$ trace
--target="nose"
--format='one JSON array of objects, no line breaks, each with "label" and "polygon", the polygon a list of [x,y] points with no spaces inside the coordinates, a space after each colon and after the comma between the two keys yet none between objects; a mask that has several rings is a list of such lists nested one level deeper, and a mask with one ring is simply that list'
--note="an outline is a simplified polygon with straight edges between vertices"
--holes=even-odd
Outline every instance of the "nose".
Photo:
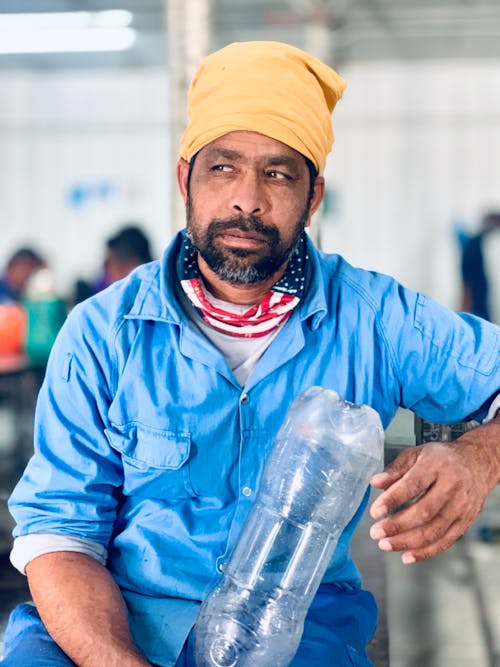
[{"label": "nose", "polygon": [[251,173],[242,174],[235,182],[231,204],[233,209],[240,214],[249,215],[255,215],[262,214],[267,206],[266,201],[266,196],[263,188],[257,175]]}]

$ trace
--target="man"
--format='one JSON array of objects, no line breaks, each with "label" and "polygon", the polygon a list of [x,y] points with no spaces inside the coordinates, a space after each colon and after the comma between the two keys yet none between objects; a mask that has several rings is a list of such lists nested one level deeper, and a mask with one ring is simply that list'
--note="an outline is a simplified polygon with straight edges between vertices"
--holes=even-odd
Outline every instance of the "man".
[{"label": "man", "polygon": [[106,248],[102,271],[98,278],[91,283],[80,279],[76,281],[74,303],[78,303],[107,287],[112,283],[125,277],[135,268],[140,265],[152,261],[149,240],[141,228],[135,225],[128,225],[121,228],[106,241]]},{"label": "man", "polygon": [[141,264],[150,262],[153,259],[151,253],[148,239],[142,230],[138,227],[134,225],[129,225],[122,228],[106,241],[106,255],[104,261],[104,272],[109,284],[125,277],[135,268]]},{"label": "man", "polygon": [[[401,286],[388,277],[355,269],[338,256],[318,253],[304,232],[324,193],[323,167],[333,140],[330,115],[346,84],[340,76],[311,56],[291,46],[270,42],[235,43],[206,58],[195,76],[189,96],[190,123],[183,137],[177,176],[186,207],[188,233],[176,236],[161,261],[137,269],[126,279],[74,309],[53,350],[38,405],[35,453],[9,503],[17,523],[12,561],[26,572],[37,609],[20,606],[14,613],[7,631],[4,666],[37,664],[32,656],[44,652],[44,664],[93,666],[192,665],[192,629],[200,602],[217,582],[237,540],[274,437],[292,400],[311,384],[332,388],[349,401],[373,405],[386,427],[400,404],[434,421],[493,418],[450,446],[437,443],[407,451],[371,483],[384,491],[372,505],[373,536],[384,550],[401,551],[404,563],[429,558],[450,546],[467,528],[500,478],[500,422],[495,416],[500,400],[499,328],[475,317],[464,318]],[[373,597],[361,588],[359,575],[349,556],[349,539],[367,503],[366,499],[343,535],[306,619],[303,640],[291,665],[370,665],[364,649],[377,621]]]},{"label": "man", "polygon": [[461,262],[462,286],[462,307],[464,311],[470,312],[500,325],[500,212],[490,212],[483,218],[480,232],[466,240],[463,248]]},{"label": "man", "polygon": [[7,262],[3,276],[0,276],[0,302],[17,302],[21,300],[29,280],[34,271],[46,266],[46,263],[38,253],[29,247],[21,247],[11,255]]}]

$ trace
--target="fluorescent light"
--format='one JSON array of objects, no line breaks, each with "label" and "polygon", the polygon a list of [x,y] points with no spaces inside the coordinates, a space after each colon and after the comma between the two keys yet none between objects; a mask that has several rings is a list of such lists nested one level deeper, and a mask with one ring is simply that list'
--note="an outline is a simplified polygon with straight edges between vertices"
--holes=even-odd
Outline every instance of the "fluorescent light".
[{"label": "fluorescent light", "polygon": [[135,30],[128,28],[113,29],[95,28],[84,29],[29,31],[14,33],[0,34],[0,54],[75,52],[112,51],[124,50],[130,47],[135,40],[136,35]]},{"label": "fluorescent light", "polygon": [[92,24],[96,27],[117,28],[129,26],[132,21],[133,15],[132,13],[126,10],[104,10],[92,14]]},{"label": "fluorescent light", "polygon": [[53,12],[22,14],[0,14],[0,54],[109,51],[124,50],[132,45],[136,37],[136,31],[128,27],[133,17],[130,12],[123,10],[110,10],[95,12]]},{"label": "fluorescent light", "polygon": [[63,29],[74,28],[84,28],[88,26],[90,22],[90,12],[78,11],[80,12],[54,12],[34,13],[12,14],[0,14],[0,33],[7,31],[26,31],[41,30],[57,28]]},{"label": "fluorescent light", "polygon": [[102,27],[113,28],[127,27],[131,23],[133,16],[131,12],[124,10],[106,10],[95,12],[80,11],[72,12],[58,12],[24,13],[18,14],[14,13],[0,14],[0,32],[13,30],[20,31],[39,30],[57,28],[65,29],[70,28]]}]

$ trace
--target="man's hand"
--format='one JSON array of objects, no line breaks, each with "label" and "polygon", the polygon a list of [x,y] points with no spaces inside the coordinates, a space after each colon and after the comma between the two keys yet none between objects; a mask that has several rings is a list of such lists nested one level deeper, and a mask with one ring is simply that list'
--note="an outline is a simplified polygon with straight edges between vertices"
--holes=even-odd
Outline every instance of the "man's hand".
[{"label": "man's hand", "polygon": [[431,443],[406,449],[381,473],[374,476],[370,482],[373,487],[384,491],[373,503],[370,509],[371,516],[379,521],[372,526],[370,533],[372,538],[379,541],[379,547],[386,551],[403,551],[402,562],[409,563],[425,560],[449,548],[466,530],[478,515],[488,494],[500,480],[500,415],[492,421],[469,431],[452,443]]}]

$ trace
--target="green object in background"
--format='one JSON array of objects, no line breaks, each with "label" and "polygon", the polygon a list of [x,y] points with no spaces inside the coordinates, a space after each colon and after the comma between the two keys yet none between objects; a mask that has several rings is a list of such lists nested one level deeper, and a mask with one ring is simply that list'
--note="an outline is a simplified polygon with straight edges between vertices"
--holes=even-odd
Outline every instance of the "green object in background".
[{"label": "green object in background", "polygon": [[26,314],[26,324],[24,342],[24,350],[26,355],[31,362],[44,364],[47,360],[52,346],[59,331],[67,316],[67,310],[65,302],[54,293],[53,280],[46,269],[42,269],[32,279],[23,302]]},{"label": "green object in background", "polygon": [[67,314],[65,302],[58,298],[51,299],[24,299],[24,305],[26,312],[25,352],[30,361],[44,363],[47,359],[58,332],[65,320]]}]

